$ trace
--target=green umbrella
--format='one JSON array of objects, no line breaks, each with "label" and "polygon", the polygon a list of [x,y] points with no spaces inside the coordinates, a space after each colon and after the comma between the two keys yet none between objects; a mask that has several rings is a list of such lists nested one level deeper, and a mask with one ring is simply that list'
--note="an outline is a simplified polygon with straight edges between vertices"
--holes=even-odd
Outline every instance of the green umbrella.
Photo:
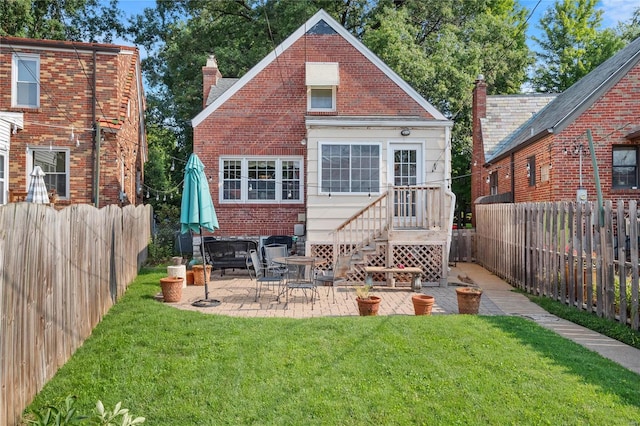
[{"label": "green umbrella", "polygon": [[[201,231],[205,229],[211,232],[219,228],[218,221],[211,196],[208,183],[203,164],[196,154],[191,154],[186,166],[185,171],[180,220],[181,224],[181,232],[185,233],[190,231],[197,232],[201,235],[201,252],[204,257],[204,239]],[[208,299],[208,285],[206,277],[206,262],[204,262],[203,272],[205,279],[205,299],[194,302],[193,304],[199,306],[217,306],[221,301]]]}]

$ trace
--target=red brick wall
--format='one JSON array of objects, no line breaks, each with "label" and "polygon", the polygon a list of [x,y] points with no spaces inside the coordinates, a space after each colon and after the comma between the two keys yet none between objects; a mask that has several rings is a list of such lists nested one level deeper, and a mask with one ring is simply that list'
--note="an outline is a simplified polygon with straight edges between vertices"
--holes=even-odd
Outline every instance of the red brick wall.
[{"label": "red brick wall", "polygon": [[219,204],[218,178],[219,159],[220,155],[298,155],[306,157],[306,147],[299,142],[306,137],[305,115],[327,115],[307,113],[307,96],[305,82],[305,62],[339,62],[340,82],[337,92],[337,112],[328,115],[350,116],[416,116],[431,118],[426,111],[339,35],[315,35],[302,37],[194,129],[194,149],[205,165],[205,172],[217,179],[211,189],[221,229],[215,235],[227,236],[292,234],[294,224],[298,223],[298,213],[305,213],[304,204]]},{"label": "red brick wall", "polygon": [[[92,105],[92,90],[94,66],[92,52],[80,49],[74,50],[70,43],[67,49],[51,49],[35,46],[10,46],[4,43],[0,48],[0,110],[24,113],[24,129],[11,136],[9,178],[9,188],[26,191],[26,147],[51,147],[55,149],[68,149],[70,163],[69,200],[59,200],[59,206],[75,203],[93,203],[94,147]],[[117,134],[105,134],[101,150],[100,181],[100,206],[119,203],[120,177],[120,163],[116,165],[116,152],[123,151],[126,167],[125,188],[131,202],[135,204],[135,177],[139,124],[138,87],[131,75],[133,61],[137,61],[137,54],[107,54],[99,52],[96,56],[98,105],[96,112],[98,118],[103,117],[110,121],[123,119],[121,128]],[[11,108],[11,79],[12,57],[14,52],[39,54],[40,58],[40,107],[36,109]],[[127,118],[122,106],[128,89],[132,89],[131,110]],[[72,126],[74,135],[80,142],[77,148],[75,139],[70,140]]]},{"label": "red brick wall", "polygon": [[[589,128],[592,133],[602,191],[604,200],[636,199],[640,198],[640,189],[612,189],[612,145],[638,145],[624,137],[639,125],[640,109],[640,65],[638,65],[576,120],[561,132],[547,137],[521,149],[514,154],[515,202],[564,201],[575,201],[576,191],[580,186],[580,176],[582,176],[582,186],[588,191],[588,200],[593,201],[597,200],[594,172],[586,132]],[[510,159],[504,159],[490,166],[487,170],[499,170],[499,193],[508,192],[510,182],[505,176]],[[527,159],[534,154],[536,159],[536,186],[529,186],[526,170]],[[541,182],[541,167],[545,164],[551,164],[549,182]],[[580,173],[580,155],[575,151],[582,145],[582,173]],[[489,193],[489,186],[485,183],[482,190],[485,195]]]}]

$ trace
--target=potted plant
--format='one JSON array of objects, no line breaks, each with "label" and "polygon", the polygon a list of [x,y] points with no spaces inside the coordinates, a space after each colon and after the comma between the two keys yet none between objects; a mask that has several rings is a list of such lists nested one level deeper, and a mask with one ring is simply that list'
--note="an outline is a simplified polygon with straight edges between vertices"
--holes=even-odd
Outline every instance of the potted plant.
[{"label": "potted plant", "polygon": [[458,308],[460,314],[478,314],[482,291],[479,287],[462,287],[456,289]]},{"label": "potted plant", "polygon": [[415,315],[431,315],[432,309],[435,299],[434,297],[429,295],[423,294],[417,294],[412,296],[412,300],[414,308]]},{"label": "potted plant", "polygon": [[164,302],[170,303],[174,303],[179,302],[182,296],[183,277],[165,277],[160,279],[160,283],[161,285]]},{"label": "potted plant", "polygon": [[367,284],[361,286],[356,288],[356,299],[358,306],[360,316],[377,316],[381,299],[382,298],[370,294],[372,286]]}]

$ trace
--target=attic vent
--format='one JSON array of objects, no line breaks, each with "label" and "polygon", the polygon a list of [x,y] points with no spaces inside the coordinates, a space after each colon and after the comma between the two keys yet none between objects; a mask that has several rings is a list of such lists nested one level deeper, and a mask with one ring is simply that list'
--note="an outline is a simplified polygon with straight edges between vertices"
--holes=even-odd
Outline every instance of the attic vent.
[{"label": "attic vent", "polygon": [[306,62],[306,86],[339,86],[339,67],[338,63],[312,62]]}]

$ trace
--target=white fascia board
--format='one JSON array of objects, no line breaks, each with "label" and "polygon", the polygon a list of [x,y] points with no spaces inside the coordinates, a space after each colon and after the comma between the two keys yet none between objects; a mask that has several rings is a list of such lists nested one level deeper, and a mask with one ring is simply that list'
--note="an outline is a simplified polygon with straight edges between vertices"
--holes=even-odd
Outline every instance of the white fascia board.
[{"label": "white fascia board", "polygon": [[338,126],[343,127],[406,127],[417,128],[421,127],[425,128],[444,127],[450,128],[454,125],[453,121],[447,120],[443,121],[431,120],[400,119],[380,118],[380,119],[344,117],[344,119],[311,118],[307,117],[305,121],[307,127],[315,126],[318,127],[334,127]]},{"label": "white fascia board", "polygon": [[376,66],[422,107],[438,121],[448,121],[446,117],[435,108],[414,89],[400,77],[388,66],[355,37],[323,10],[320,10],[283,42],[279,45],[218,98],[192,119],[192,127],[196,127],[246,84],[250,81],[307,32],[311,28],[320,21],[323,20]]}]

